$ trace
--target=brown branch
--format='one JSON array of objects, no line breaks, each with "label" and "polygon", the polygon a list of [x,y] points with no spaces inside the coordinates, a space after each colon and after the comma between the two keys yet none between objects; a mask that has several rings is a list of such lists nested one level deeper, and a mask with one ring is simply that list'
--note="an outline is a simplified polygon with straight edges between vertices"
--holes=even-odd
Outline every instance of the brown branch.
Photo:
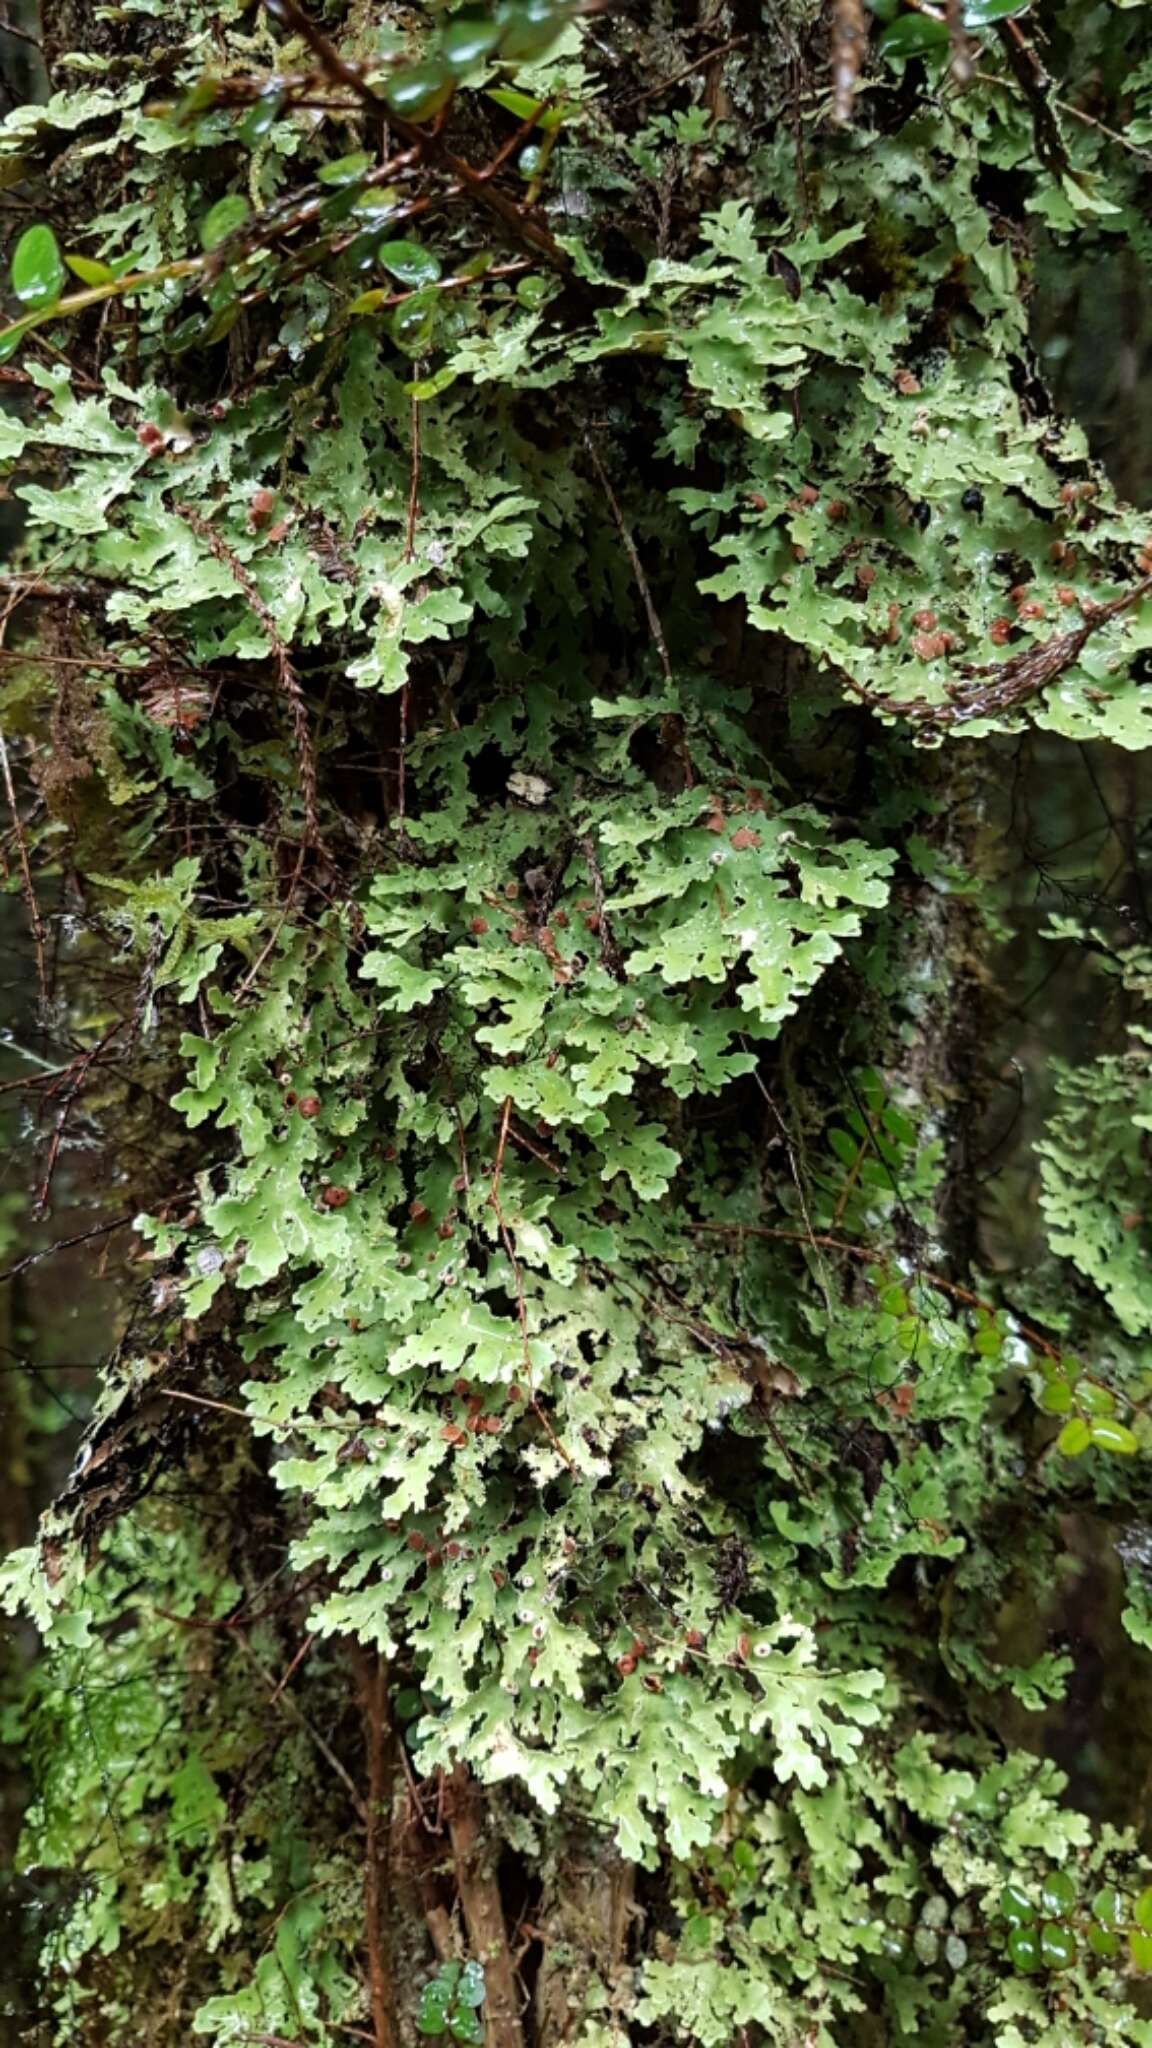
[{"label": "brown branch", "polygon": [[305,843],[317,847],[320,843],[317,803],[317,774],[304,694],[289,653],[270,610],[247,569],[206,519],[188,504],[175,503],[174,510],[203,542],[215,558],[225,566],[239,587],[268,638],[275,663],[279,685],[289,707],[300,775],[305,824]]},{"label": "brown branch", "polygon": [[996,33],[1009,65],[1031,109],[1036,154],[1044,167],[1052,176],[1059,179],[1072,174],[1050,93],[1051,82],[1032,43],[1028,41],[1014,21],[1007,20],[996,23]]},{"label": "brown branch", "polygon": [[1152,575],[1148,575],[1121,596],[1103,605],[1085,603],[1083,623],[1070,631],[1029,647],[1007,661],[967,671],[967,680],[950,686],[949,700],[941,703],[922,698],[900,701],[866,688],[847,675],[844,680],[848,688],[867,705],[920,727],[946,729],[1015,708],[1058,679],[1074,663],[1089,638],[1107,622],[1131,608],[1152,591]]},{"label": "brown branch", "polygon": [[135,1221],[134,1213],[92,1228],[28,1254],[0,1273],[0,1283],[10,1281],[34,1265],[47,1258],[128,1226]]},{"label": "brown branch", "polygon": [[485,1975],[486,2048],[524,2048],[519,1996],[498,1883],[481,1829],[479,1790],[464,1765],[459,1765],[451,1778],[448,1823],[458,1890],[473,1957],[483,1964]]},{"label": "brown branch", "polygon": [[971,83],[974,75],[974,61],[965,26],[964,0],[945,0],[945,15],[948,27],[951,55],[951,70],[953,78],[959,86],[964,87]]},{"label": "brown branch", "polygon": [[[93,1047],[79,1056],[66,1071],[71,1073],[72,1078],[57,1114],[42,1180],[33,1204],[32,1215],[34,1221],[42,1220],[46,1213],[52,1183],[68,1119],[73,1105],[85,1083],[90,1069],[107,1047],[125,1027],[125,1020],[118,1020]],[[51,1084],[50,1093],[54,1093],[63,1077],[57,1077]]]},{"label": "brown branch", "polygon": [[390,1822],[395,1746],[388,1705],[388,1666],[381,1655],[361,1651],[357,1661],[365,1729],[368,1777],[365,1865],[365,1933],[368,1956],[374,2048],[396,2048],[395,1993],[387,1912],[390,1872]]},{"label": "brown branch", "polygon": [[743,32],[728,39],[659,83],[633,96],[624,102],[625,106],[637,105],[670,89],[709,64],[748,41],[750,36]]},{"label": "brown branch", "polygon": [[403,556],[404,563],[410,562],[414,559],[416,533],[419,515],[419,491],[421,467],[421,434],[419,401],[414,395],[411,400],[410,431],[410,481],[405,544]]}]

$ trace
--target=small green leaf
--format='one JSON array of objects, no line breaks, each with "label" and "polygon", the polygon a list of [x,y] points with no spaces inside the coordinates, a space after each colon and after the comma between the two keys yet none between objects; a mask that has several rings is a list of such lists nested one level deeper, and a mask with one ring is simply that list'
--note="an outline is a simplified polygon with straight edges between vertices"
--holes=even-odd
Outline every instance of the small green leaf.
[{"label": "small green leaf", "polygon": [[1103,1958],[1112,1958],[1119,1952],[1120,1942],[1118,1934],[1111,1930],[1094,1924],[1088,1931],[1087,1939],[1090,1949],[1097,1955]]},{"label": "small green leaf", "polygon": [[1075,1936],[1070,1929],[1060,1923],[1046,1923],[1040,1932],[1040,1959],[1043,1966],[1050,1969],[1062,1969],[1070,1967],[1075,1962],[1078,1950]]},{"label": "small green leaf", "polygon": [[[1122,1925],[1127,1918],[1127,1902],[1125,1896],[1114,1886],[1103,1886],[1094,1896],[1091,1906],[1092,1914],[1103,1927],[1112,1928]],[[1152,1896],[1146,1893],[1141,1896]]]},{"label": "small green leaf", "polygon": [[270,131],[283,108],[285,94],[278,87],[261,94],[248,111],[240,125],[238,133],[238,141],[251,148],[262,140]]},{"label": "small green leaf", "polygon": [[1027,11],[1029,0],[966,0],[964,11],[964,21],[967,29],[974,30]]},{"label": "small green leaf", "polygon": [[494,50],[500,39],[500,27],[490,15],[465,13],[456,16],[445,28],[440,39],[440,56],[456,78],[463,77]]},{"label": "small green leaf", "polygon": [[33,324],[28,321],[21,321],[0,332],[0,363],[7,361],[14,355]]},{"label": "small green leaf", "polygon": [[360,293],[347,307],[349,314],[361,315],[377,311],[393,295],[384,288],[376,288]]},{"label": "small green leaf", "polygon": [[1040,1938],[1036,1928],[1020,1926],[1013,1929],[1009,1935],[1007,1945],[1008,1954],[1015,1967],[1022,1972],[1033,1973],[1041,1967]]},{"label": "small green leaf", "polygon": [[14,294],[25,305],[38,308],[52,303],[60,297],[66,281],[65,266],[55,234],[48,225],[38,224],[27,229],[17,242],[11,261],[11,283]]},{"label": "small green leaf", "polygon": [[377,258],[381,266],[401,283],[413,287],[427,286],[437,281],[442,273],[442,266],[435,254],[411,240],[400,239],[382,244],[377,253]]},{"label": "small green leaf", "polygon": [[1111,1390],[1092,1381],[1086,1379],[1079,1382],[1079,1406],[1085,1414],[1092,1416],[1106,1416],[1114,1413],[1115,1397]]},{"label": "small green leaf", "polygon": [[1115,1455],[1133,1456],[1139,1451],[1139,1442],[1132,1429],[1113,1420],[1102,1419],[1094,1422],[1091,1429],[1091,1440],[1094,1445]]},{"label": "small green leaf", "polygon": [[1152,1971],[1152,1933],[1134,1929],[1128,1936],[1129,1952],[1133,1963],[1139,1970]]},{"label": "small green leaf", "polygon": [[373,159],[367,153],[357,152],[332,161],[322,166],[316,173],[318,180],[326,185],[341,186],[356,182],[372,167]]},{"label": "small green leaf", "polygon": [[1000,1902],[1000,1913],[1013,1927],[1027,1925],[1036,1919],[1036,1909],[1032,1901],[1022,1888],[1010,1882],[1002,1891]]},{"label": "small green leaf", "polygon": [[435,326],[436,302],[435,294],[428,292],[418,292],[412,294],[394,310],[390,324],[390,333],[397,346],[413,357],[423,356],[430,346]]},{"label": "small green leaf", "polygon": [[456,1994],[459,2003],[467,2007],[478,2008],[483,2004],[485,1996],[485,1975],[483,1965],[475,1960],[469,1960],[464,1964]]},{"label": "small green leaf", "polygon": [[215,203],[200,224],[200,241],[205,251],[212,251],[246,222],[250,213],[249,201],[241,194],[234,193],[227,195]]},{"label": "small green leaf", "polygon": [[908,14],[899,17],[885,28],[879,40],[880,54],[887,57],[909,58],[929,53],[942,52],[948,45],[948,28],[944,20],[920,14]]},{"label": "small green leaf", "polygon": [[115,281],[116,274],[108,264],[82,255],[65,253],[64,260],[67,266],[82,283],[92,288]]},{"label": "small green leaf", "polygon": [[1073,1910],[1077,1896],[1075,1884],[1065,1872],[1057,1870],[1048,1873],[1043,1879],[1041,1889],[1041,1906],[1044,1913],[1053,1916],[1064,1916]]},{"label": "small green leaf", "polygon": [[1145,1887],[1134,1901],[1133,1916],[1138,1927],[1146,1933],[1152,1934],[1152,1887]]},{"label": "small green leaf", "polygon": [[1061,1454],[1070,1458],[1081,1455],[1088,1448],[1092,1441],[1092,1428],[1082,1417],[1076,1416],[1065,1423],[1056,1440],[1056,1445]]},{"label": "small green leaf", "polygon": [[555,5],[555,0],[505,0],[503,5],[497,4],[496,14],[502,25],[501,54],[505,59],[514,62],[527,62],[544,54],[562,30],[568,18],[569,8]]},{"label": "small green leaf", "polygon": [[520,278],[517,283],[516,294],[518,301],[530,311],[536,310],[549,295],[552,281],[537,273],[531,273]]},{"label": "small green leaf", "polygon": [[1072,1407],[1074,1390],[1071,1382],[1065,1379],[1056,1379],[1049,1382],[1042,1391],[1040,1398],[1040,1406],[1045,1412],[1058,1415],[1068,1413]]},{"label": "small green leaf", "polygon": [[432,59],[406,68],[396,73],[384,88],[384,97],[391,111],[400,118],[413,121],[422,121],[431,117],[443,107],[451,96],[455,86],[454,74],[445,63]]}]

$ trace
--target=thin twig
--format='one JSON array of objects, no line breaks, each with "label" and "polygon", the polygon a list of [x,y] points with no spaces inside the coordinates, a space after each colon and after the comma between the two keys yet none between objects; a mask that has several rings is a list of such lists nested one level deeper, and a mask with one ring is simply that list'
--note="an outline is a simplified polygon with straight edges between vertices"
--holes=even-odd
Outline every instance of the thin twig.
[{"label": "thin twig", "polygon": [[[303,1712],[290,1692],[280,1692],[277,1701],[278,1706],[303,1729],[342,1784],[361,1823],[367,1826],[367,1814],[363,1798],[346,1768],[324,1737]],[[235,1639],[267,1687],[270,1695],[276,1692],[276,1679],[262,1665],[242,1631],[236,1631]]]},{"label": "thin twig", "polygon": [[45,1259],[131,1225],[136,1220],[133,1213],[92,1228],[28,1254],[0,1273],[0,1284],[12,1280],[31,1267]]},{"label": "thin twig", "polygon": [[274,1691],[270,1697],[269,1704],[275,1704],[295,1674],[307,1657],[316,1640],[315,1634],[307,1634],[278,1682]]},{"label": "thin twig", "polygon": [[35,954],[42,1015],[47,1016],[49,1002],[45,948],[46,930],[37,901],[27,845],[12,775],[7,747],[4,737],[0,731],[0,770],[11,815],[18,852],[22,887]]},{"label": "thin twig", "polygon": [[512,1272],[517,1302],[524,1366],[530,1405],[555,1450],[570,1471],[575,1469],[573,1461],[558,1437],[536,1393],[531,1355],[525,1289],[513,1236],[502,1207],[499,1192],[511,1119],[512,1097],[507,1096],[503,1105],[496,1157],[488,1201],[495,1214],[499,1232]]},{"label": "thin twig", "polygon": [[275,663],[279,684],[290,711],[301,783],[306,842],[316,848],[321,843],[317,807],[317,774],[304,693],[287,649],[271,612],[249,572],[207,520],[191,506],[179,502],[173,507],[233,577],[267,636]]},{"label": "thin twig", "polygon": [[733,36],[657,84],[633,96],[624,102],[625,106],[637,105],[670,89],[723,55],[747,42],[749,38],[746,32]]},{"label": "thin twig", "polygon": [[[32,1216],[34,1221],[42,1220],[46,1213],[52,1183],[69,1115],[93,1065],[107,1047],[125,1027],[125,1020],[116,1022],[93,1047],[79,1056],[71,1065],[72,1080],[65,1094],[56,1118],[42,1181],[33,1203]],[[60,1084],[58,1079],[51,1084],[51,1093]]]},{"label": "thin twig", "polygon": [[[772,1226],[702,1221],[685,1225],[691,1232],[746,1236],[811,1245],[842,1253],[858,1260],[883,1266],[891,1264],[892,1254],[877,1247],[857,1244],[825,1234],[810,1236],[807,1232]],[[993,1316],[999,1312],[996,1306],[974,1292],[927,1269],[918,1269],[916,1277],[919,1281],[963,1303]],[[1059,1347],[1016,1319],[1016,1330],[1028,1347],[1052,1358],[1062,1356]]]},{"label": "thin twig", "polygon": [[673,671],[663,627],[631,532],[628,527],[590,431],[585,430],[584,441],[590,458],[608,502],[623,543],[644,608],[650,630],[666,681],[673,682]]}]

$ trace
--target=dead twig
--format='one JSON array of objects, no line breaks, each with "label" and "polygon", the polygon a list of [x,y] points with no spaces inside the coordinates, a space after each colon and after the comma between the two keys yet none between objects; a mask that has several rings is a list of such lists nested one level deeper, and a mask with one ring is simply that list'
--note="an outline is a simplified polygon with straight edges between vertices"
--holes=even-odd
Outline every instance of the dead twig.
[{"label": "dead twig", "polygon": [[458,1889],[472,1955],[483,1964],[485,1975],[486,2048],[524,2048],[518,1992],[498,1883],[491,1854],[482,1836],[480,1791],[462,1764],[452,1775],[447,1819]]},{"label": "dead twig", "polygon": [[133,1213],[84,1231],[26,1255],[0,1273],[0,1284],[12,1280],[42,1260],[95,1239],[108,1235],[133,1223],[136,1218]]},{"label": "dead twig", "polygon": [[367,1945],[374,2048],[396,2048],[395,1997],[387,1909],[390,1874],[390,1826],[395,1740],[388,1707],[388,1666],[382,1656],[363,1652],[357,1657],[367,1753],[367,1837],[365,1851],[365,1936]]}]

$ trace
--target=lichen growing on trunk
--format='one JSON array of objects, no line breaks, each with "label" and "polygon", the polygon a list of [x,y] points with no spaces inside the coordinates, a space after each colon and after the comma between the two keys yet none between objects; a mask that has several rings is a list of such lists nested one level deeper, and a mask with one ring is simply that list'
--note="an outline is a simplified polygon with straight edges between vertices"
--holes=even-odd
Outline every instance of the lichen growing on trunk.
[{"label": "lichen growing on trunk", "polygon": [[[121,1318],[75,1468],[4,1578],[44,1648],[11,1705],[33,1782],[20,1859],[52,1892],[23,2024],[34,2048],[447,2041],[493,2048],[1145,2043],[1152,1892],[1139,1841],[1076,1809],[1060,1770],[1004,1733],[1063,1693],[1071,1661],[1055,1637],[1072,1514],[1134,1523],[1146,1494],[1149,1281],[1138,1181],[1146,1146],[1147,931],[1109,899],[1056,934],[1109,974],[1129,1043],[1064,1079],[1041,1153],[1048,1250],[1011,1284],[982,1253],[981,1146],[994,1079],[996,884],[983,802],[1015,772],[1006,737],[1147,748],[1150,537],[1046,397],[1027,338],[1031,229],[1085,253],[1126,232],[1145,259],[1152,54],[1138,8],[1058,4],[620,10],[534,0],[429,12],[129,1],[90,26],[65,9],[45,25],[52,91],[0,125],[0,177],[16,195],[0,455],[26,522],[0,652],[11,878],[42,980],[28,1261],[52,1255],[51,1214],[81,1117],[98,1115],[113,1150],[107,1206],[79,1225],[119,1278]],[[1141,1546],[1129,1535],[1127,1627],[1152,1642]],[[1000,1628],[1013,1602],[1052,1622],[1026,1664]],[[1100,1194],[1091,1161],[1122,1166],[1123,1200]]]}]

